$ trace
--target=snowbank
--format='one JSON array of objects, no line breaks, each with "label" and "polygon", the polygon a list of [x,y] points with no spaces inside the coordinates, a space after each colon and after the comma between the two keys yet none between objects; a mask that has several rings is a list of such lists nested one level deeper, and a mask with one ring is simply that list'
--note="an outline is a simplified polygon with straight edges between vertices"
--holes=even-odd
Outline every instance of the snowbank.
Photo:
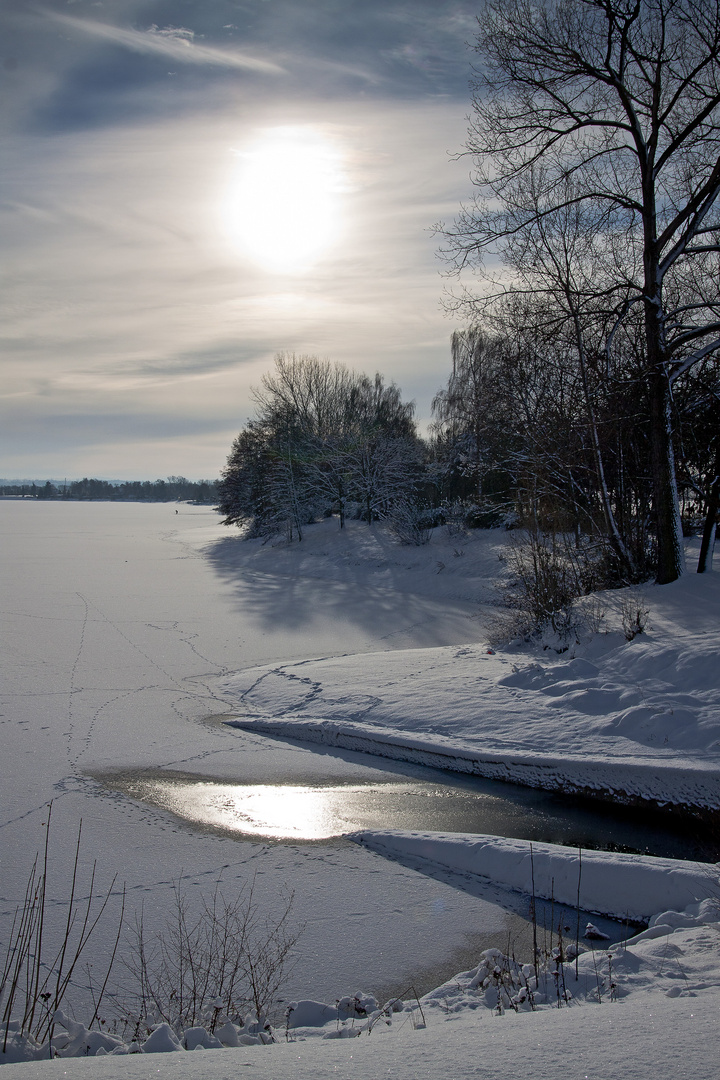
[{"label": "snowbank", "polygon": [[622,919],[646,922],[661,908],[681,911],[689,905],[709,897],[720,897],[720,868],[717,864],[689,862],[631,854],[577,850],[556,845],[490,836],[364,830],[351,834],[350,838],[388,857],[411,857],[464,873],[471,873],[490,879],[496,884],[574,907],[579,903],[580,909]]},{"label": "snowbank", "polygon": [[505,750],[479,749],[471,745],[469,738],[438,735],[416,736],[407,731],[348,722],[303,718],[266,719],[244,717],[227,720],[228,725],[259,733],[334,746],[451,771],[477,775],[546,790],[601,797],[630,805],[641,804],[697,810],[720,810],[720,765],[694,758],[677,764],[668,759],[609,756],[592,758],[585,755],[531,753],[521,749]]},{"label": "snowbank", "polygon": [[720,1018],[720,995],[708,993],[700,1003],[696,997],[676,1000],[639,995],[623,1003],[498,1016],[465,1010],[455,1013],[438,1009],[426,1029],[415,1029],[411,1023],[352,1040],[289,1042],[266,1047],[176,1054],[165,1060],[140,1056],[75,1059],[72,1064],[46,1061],[3,1066],[3,1080],[53,1080],[60,1074],[76,1080],[144,1080],[171,1072],[174,1080],[236,1080],[249,1074],[257,1080],[321,1080],[327,1076],[349,1080],[374,1080],[391,1075],[395,1080],[426,1080],[503,1077],[509,1080],[556,1080],[560,1077],[586,1077],[590,1080],[661,1080],[673,1074],[698,1080],[717,1080],[717,1031]]},{"label": "snowbank", "polygon": [[[251,668],[222,680],[223,691],[237,706],[239,728],[321,743],[547,789],[595,795],[625,802],[717,812],[720,806],[720,574],[688,575],[669,586],[648,586],[628,598],[622,590],[599,597],[604,631],[581,641],[571,641],[565,655],[518,642],[500,650],[481,643],[336,656]],[[623,602],[633,600],[649,609],[647,631],[628,642],[617,630]]]},{"label": "snowbank", "polygon": [[[716,926],[707,923],[668,931],[663,939],[641,941],[610,952],[590,951],[581,956],[577,976],[571,963],[555,979],[551,970],[541,984],[551,992],[524,991],[536,983],[527,965],[513,974],[522,985],[515,1005],[507,1004],[514,988],[510,960],[493,950],[484,954],[476,968],[462,972],[421,1000],[407,1003],[403,1010],[373,1024],[332,1020],[316,1030],[287,1031],[277,1043],[215,1050],[198,1043],[194,1052],[179,1053],[168,1039],[169,1056],[139,1052],[84,1057],[61,1061],[40,1060],[2,1066],[3,1080],[51,1080],[60,1074],[79,1080],[149,1080],[170,1070],[177,1080],[235,1080],[249,1072],[260,1080],[321,1080],[326,1077],[367,1080],[390,1076],[398,1080],[435,1080],[439,1078],[506,1077],[510,1080],[553,1080],[570,1075],[595,1080],[660,1080],[676,1074],[696,1080],[717,1080],[716,1043],[720,1009],[716,956],[720,938]],[[310,1003],[316,1020],[320,1003]]]}]

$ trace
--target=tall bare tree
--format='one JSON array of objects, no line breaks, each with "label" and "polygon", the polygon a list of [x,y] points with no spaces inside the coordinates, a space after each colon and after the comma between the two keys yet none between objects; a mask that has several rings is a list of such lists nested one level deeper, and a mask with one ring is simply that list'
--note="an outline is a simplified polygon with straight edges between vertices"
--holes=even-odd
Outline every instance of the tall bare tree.
[{"label": "tall bare tree", "polygon": [[[581,213],[587,241],[574,254],[573,276],[580,306],[591,304],[604,324],[604,347],[608,358],[640,324],[642,331],[642,378],[649,403],[658,582],[671,582],[684,571],[683,549],[674,460],[671,403],[672,383],[697,362],[720,351],[720,298],[718,268],[720,231],[720,0],[488,0],[480,18],[476,49],[480,56],[467,149],[476,161],[477,196],[447,232],[458,267],[481,261],[485,252],[512,261],[519,248],[543,226],[575,209]],[[482,300],[473,300],[473,318],[515,287],[512,273],[496,275]]]}]

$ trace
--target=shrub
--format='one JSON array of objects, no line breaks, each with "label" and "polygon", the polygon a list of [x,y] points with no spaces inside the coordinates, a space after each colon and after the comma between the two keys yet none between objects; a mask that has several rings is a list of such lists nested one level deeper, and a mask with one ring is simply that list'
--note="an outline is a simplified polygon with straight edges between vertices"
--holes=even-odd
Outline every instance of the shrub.
[{"label": "shrub", "polygon": [[[82,890],[86,895],[82,900],[78,896],[78,876],[82,823],[78,830],[69,896],[64,904],[65,912],[64,928],[58,944],[49,947],[50,932],[46,924],[49,899],[55,892],[48,885],[48,857],[52,803],[48,807],[44,850],[36,855],[28,877],[23,902],[16,908],[0,973],[0,1053],[6,1054],[9,1040],[21,1041],[27,1036],[39,1044],[52,1037],[55,1013],[59,1010],[69,988],[75,971],[108,906],[116,879],[99,894],[95,888],[96,866],[92,867],[89,884]],[[89,1026],[96,1020],[117,952],[124,909],[124,893],[109,964],[102,984],[95,996],[95,1007]]]},{"label": "shrub", "polygon": [[187,896],[176,882],[173,907],[158,932],[149,933],[142,910],[134,923],[131,954],[124,967],[132,978],[123,1012],[127,1023],[135,1023],[137,1038],[141,1027],[167,1023],[179,1037],[187,1029],[204,1025],[212,1035],[218,1023],[243,1022],[242,1015],[249,1010],[258,1029],[263,1030],[292,960],[292,950],[300,935],[300,929],[291,928],[292,894],[278,918],[265,914],[255,899],[253,885],[232,899],[224,898],[218,882],[210,899],[203,898],[199,913],[193,913]]}]

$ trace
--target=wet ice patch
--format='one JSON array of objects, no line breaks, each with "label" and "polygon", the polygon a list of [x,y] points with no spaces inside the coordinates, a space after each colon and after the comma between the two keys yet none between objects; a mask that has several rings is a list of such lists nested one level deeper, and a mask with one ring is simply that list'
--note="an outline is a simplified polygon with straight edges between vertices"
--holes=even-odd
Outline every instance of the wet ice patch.
[{"label": "wet ice patch", "polygon": [[141,779],[113,784],[132,797],[172,813],[184,820],[210,829],[282,840],[316,840],[329,839],[357,826],[358,819],[352,815],[353,796],[364,790],[362,786],[321,787],[298,785],[247,785],[153,779]]}]

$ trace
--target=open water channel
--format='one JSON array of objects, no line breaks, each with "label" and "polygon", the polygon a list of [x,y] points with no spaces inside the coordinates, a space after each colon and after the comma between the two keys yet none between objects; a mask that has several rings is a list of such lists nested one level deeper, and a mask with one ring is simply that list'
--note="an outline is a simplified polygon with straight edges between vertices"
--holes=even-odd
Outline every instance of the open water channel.
[{"label": "open water channel", "polygon": [[196,775],[152,770],[98,776],[107,787],[166,811],[197,828],[240,839],[257,838],[276,842],[329,841],[361,829],[396,829],[497,835],[592,849],[632,852],[678,859],[716,861],[720,856],[720,844],[714,830],[701,822],[679,821],[632,809],[481,778],[467,777],[409,764],[389,766],[387,762],[367,754],[367,763],[389,772],[385,782],[317,782],[313,784],[234,783],[200,778]]}]

